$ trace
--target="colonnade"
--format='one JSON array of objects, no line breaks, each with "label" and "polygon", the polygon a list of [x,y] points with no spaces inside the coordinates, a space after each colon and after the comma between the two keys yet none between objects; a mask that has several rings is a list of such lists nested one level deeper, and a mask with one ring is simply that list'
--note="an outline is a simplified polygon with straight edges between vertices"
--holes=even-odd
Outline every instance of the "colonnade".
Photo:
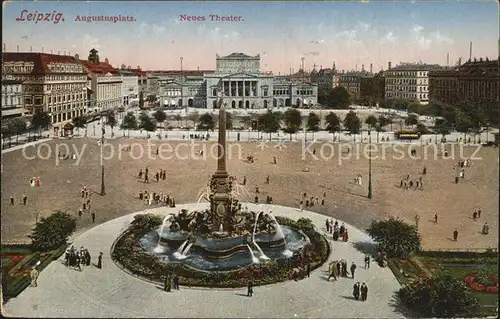
[{"label": "colonnade", "polygon": [[223,82],[223,91],[225,96],[238,97],[251,97],[258,96],[258,81],[251,81],[239,80],[237,81],[227,80]]}]

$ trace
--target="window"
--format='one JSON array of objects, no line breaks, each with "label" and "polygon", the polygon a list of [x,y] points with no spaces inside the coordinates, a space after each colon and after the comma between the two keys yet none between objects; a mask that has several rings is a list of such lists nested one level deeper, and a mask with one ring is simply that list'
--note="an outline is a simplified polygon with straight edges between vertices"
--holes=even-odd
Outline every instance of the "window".
[{"label": "window", "polygon": [[32,97],[25,97],[25,105],[31,105],[32,103]]}]

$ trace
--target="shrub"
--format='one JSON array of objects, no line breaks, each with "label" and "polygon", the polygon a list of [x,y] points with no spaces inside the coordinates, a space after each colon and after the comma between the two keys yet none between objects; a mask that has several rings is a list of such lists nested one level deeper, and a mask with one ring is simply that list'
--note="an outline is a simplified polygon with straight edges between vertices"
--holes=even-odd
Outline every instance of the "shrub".
[{"label": "shrub", "polygon": [[32,232],[28,237],[32,240],[32,248],[37,251],[45,251],[58,248],[63,245],[67,244],[67,238],[76,230],[76,219],[67,213],[58,211],[47,218],[42,218],[36,225]]},{"label": "shrub", "polygon": [[385,252],[390,256],[397,257],[405,257],[413,252],[417,252],[421,250],[421,239],[416,227],[408,224],[401,220],[390,217],[388,220],[372,221],[371,225],[367,230],[368,234],[378,243],[380,249]]},{"label": "shrub", "polygon": [[151,230],[161,225],[163,221],[161,217],[157,215],[151,214],[139,214],[134,216],[134,220],[131,223],[132,228],[138,229]]},{"label": "shrub", "polygon": [[398,294],[402,302],[409,308],[417,312],[426,317],[440,317],[449,318],[459,316],[469,316],[474,315],[479,308],[479,303],[477,299],[471,295],[466,286],[462,281],[456,279],[450,274],[439,271],[434,277],[425,279],[421,278],[400,289]]}]

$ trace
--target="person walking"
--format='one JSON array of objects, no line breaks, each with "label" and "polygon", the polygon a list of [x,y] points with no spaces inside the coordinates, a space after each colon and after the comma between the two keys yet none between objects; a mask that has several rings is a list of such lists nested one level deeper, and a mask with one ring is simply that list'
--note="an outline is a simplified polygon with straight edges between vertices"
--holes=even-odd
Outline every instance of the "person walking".
[{"label": "person walking", "polygon": [[31,283],[31,287],[37,287],[37,281],[39,274],[38,269],[37,271],[36,267],[33,267],[33,268],[30,273]]},{"label": "person walking", "polygon": [[23,205],[26,206],[27,204],[27,197],[24,193],[22,197],[23,203]]},{"label": "person walking", "polygon": [[362,301],[366,301],[367,299],[368,288],[367,287],[365,283],[362,283],[361,288],[360,286],[361,296]]},{"label": "person walking", "polygon": [[247,295],[248,297],[252,297],[253,295],[253,285],[252,281],[249,281],[247,287]]},{"label": "person walking", "polygon": [[439,214],[435,213],[434,218],[434,224],[437,224],[438,222],[438,215]]},{"label": "person walking", "polygon": [[457,241],[458,237],[458,231],[456,228],[453,233],[453,237],[454,241]]},{"label": "person walking", "polygon": [[358,282],[356,282],[353,287],[353,295],[356,300],[359,300],[360,294],[360,283]]},{"label": "person walking", "polygon": [[95,212],[91,212],[92,223],[95,223],[95,219],[96,215]]},{"label": "person walking", "polygon": [[477,211],[478,217],[479,218],[481,218],[481,211],[480,207]]},{"label": "person walking", "polygon": [[472,217],[475,222],[477,219],[478,215],[477,211],[474,211],[473,213],[473,217]]},{"label": "person walking", "polygon": [[417,213],[414,218],[415,218],[415,224],[418,229],[420,217]]},{"label": "person walking", "polygon": [[357,267],[355,263],[353,261],[350,268],[352,279],[354,279],[355,271]]},{"label": "person walking", "polygon": [[179,277],[176,275],[174,275],[173,282],[173,287],[175,290],[179,290]]},{"label": "person walking", "polygon": [[10,205],[13,206],[14,206],[14,196],[11,196],[10,199]]},{"label": "person walking", "polygon": [[370,267],[370,257],[367,253],[364,258],[365,268],[365,269],[369,269]]},{"label": "person walking", "polygon": [[98,261],[97,266],[98,269],[102,269],[102,258],[103,254],[101,251],[98,257]]},{"label": "person walking", "polygon": [[306,265],[306,269],[307,277],[310,278],[311,267],[309,263]]}]

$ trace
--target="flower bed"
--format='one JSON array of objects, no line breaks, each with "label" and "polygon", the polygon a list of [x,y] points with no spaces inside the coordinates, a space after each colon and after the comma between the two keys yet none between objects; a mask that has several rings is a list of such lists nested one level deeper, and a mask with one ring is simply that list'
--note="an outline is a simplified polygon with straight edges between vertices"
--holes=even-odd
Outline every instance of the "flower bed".
[{"label": "flower bed", "polygon": [[246,286],[248,280],[253,280],[255,285],[262,285],[280,282],[288,280],[298,280],[307,276],[304,270],[306,264],[310,264],[311,270],[319,267],[329,258],[330,248],[326,239],[319,233],[315,231],[311,223],[304,219],[296,221],[286,218],[276,217],[279,223],[301,231],[308,236],[311,242],[308,252],[304,258],[293,258],[285,260],[271,260],[258,265],[254,265],[231,271],[219,271],[205,272],[191,268],[181,263],[172,263],[166,264],[161,262],[154,256],[148,254],[136,245],[140,238],[151,230],[138,227],[131,227],[118,238],[112,248],[112,258],[120,267],[137,276],[153,281],[163,283],[165,274],[174,274],[179,277],[180,285],[204,287],[224,287],[233,288]]},{"label": "flower bed", "polygon": [[480,280],[479,275],[480,274],[473,274],[464,278],[464,281],[467,286],[471,289],[476,291],[488,293],[494,293],[494,294],[498,293],[498,278],[495,276],[488,276],[487,280]]}]

